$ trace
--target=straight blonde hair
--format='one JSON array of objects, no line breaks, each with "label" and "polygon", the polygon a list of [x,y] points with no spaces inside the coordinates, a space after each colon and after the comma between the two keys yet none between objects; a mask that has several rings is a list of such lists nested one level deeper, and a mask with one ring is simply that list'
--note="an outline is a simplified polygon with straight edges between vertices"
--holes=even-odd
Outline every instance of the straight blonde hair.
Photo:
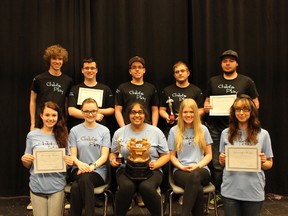
[{"label": "straight blonde hair", "polygon": [[199,145],[200,147],[201,152],[204,153],[206,149],[206,141],[205,139],[203,130],[201,126],[202,125],[200,117],[198,111],[198,107],[195,101],[194,100],[189,98],[190,99],[185,99],[181,102],[179,110],[179,114],[178,118],[177,129],[176,133],[175,146],[177,151],[182,151],[183,149],[183,144],[182,144],[184,136],[184,133],[186,129],[185,127],[185,123],[183,119],[183,111],[184,107],[188,107],[193,109],[194,113],[193,125],[194,133],[194,145],[195,147]]}]

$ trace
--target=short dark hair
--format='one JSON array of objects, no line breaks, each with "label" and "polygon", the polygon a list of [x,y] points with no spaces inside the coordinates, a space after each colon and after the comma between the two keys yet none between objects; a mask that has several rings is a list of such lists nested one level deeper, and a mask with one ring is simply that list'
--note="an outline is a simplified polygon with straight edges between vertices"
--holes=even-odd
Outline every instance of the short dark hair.
[{"label": "short dark hair", "polygon": [[84,63],[90,63],[95,62],[97,68],[97,64],[96,60],[93,59],[95,58],[89,57],[88,58],[84,58],[82,61],[82,69],[84,67]]}]

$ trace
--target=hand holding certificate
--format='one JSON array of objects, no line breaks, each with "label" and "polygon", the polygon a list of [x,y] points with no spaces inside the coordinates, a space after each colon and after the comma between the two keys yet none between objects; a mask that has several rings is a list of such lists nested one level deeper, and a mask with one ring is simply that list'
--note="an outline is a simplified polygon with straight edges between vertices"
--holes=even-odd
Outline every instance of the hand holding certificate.
[{"label": "hand holding certificate", "polygon": [[45,173],[62,172],[66,172],[66,164],[64,160],[65,153],[65,149],[63,148],[58,148],[56,149],[34,149],[33,152],[34,158],[35,156],[34,163],[34,173]]},{"label": "hand holding certificate", "polygon": [[210,116],[228,116],[229,114],[230,107],[231,107],[236,98],[236,95],[221,95],[219,96],[210,96],[210,105],[212,105],[213,109],[210,110]]},{"label": "hand holding certificate", "polygon": [[227,171],[231,171],[252,172],[260,172],[261,170],[261,159],[259,155],[260,155],[261,149],[260,151],[260,146],[236,146],[228,145],[226,146],[225,147],[225,151],[226,157],[225,166]]}]

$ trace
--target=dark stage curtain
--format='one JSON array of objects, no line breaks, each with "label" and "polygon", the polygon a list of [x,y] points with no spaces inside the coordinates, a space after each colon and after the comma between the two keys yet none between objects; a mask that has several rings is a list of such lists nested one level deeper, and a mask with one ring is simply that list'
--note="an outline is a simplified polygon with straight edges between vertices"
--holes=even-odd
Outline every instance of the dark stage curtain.
[{"label": "dark stage curtain", "polygon": [[[30,127],[29,108],[30,85],[33,77],[48,69],[42,58],[45,48],[53,44],[60,44],[69,51],[69,61],[63,66],[63,71],[72,77],[76,85],[83,80],[80,70],[81,58],[92,56],[96,59],[99,67],[98,81],[108,84],[114,92],[118,84],[130,80],[128,69],[128,59],[135,55],[144,56],[147,66],[145,80],[155,84],[159,91],[174,81],[172,74],[172,66],[179,60],[186,62],[189,66],[191,72],[190,81],[198,86],[204,91],[209,77],[221,73],[219,56],[225,49],[234,49],[238,51],[240,58],[239,72],[253,78],[260,94],[260,116],[263,127],[270,132],[275,159],[273,169],[267,172],[267,192],[282,194],[288,194],[288,177],[286,169],[288,162],[288,154],[285,136],[287,129],[287,70],[288,4],[287,0],[224,0],[220,1],[204,0],[43,0],[2,0],[0,8],[1,19],[0,46],[2,53],[0,59],[1,107],[1,128],[0,163],[2,167],[0,182],[0,196],[12,196],[28,194],[28,171],[22,165],[20,160],[25,148],[25,140]],[[112,119],[110,127],[112,132],[117,126]]]}]

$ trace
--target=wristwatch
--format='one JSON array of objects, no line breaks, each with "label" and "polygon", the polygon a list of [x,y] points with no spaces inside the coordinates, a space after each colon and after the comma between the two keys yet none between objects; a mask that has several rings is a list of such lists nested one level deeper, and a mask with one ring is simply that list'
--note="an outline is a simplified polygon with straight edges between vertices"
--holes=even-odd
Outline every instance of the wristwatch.
[{"label": "wristwatch", "polygon": [[96,168],[97,170],[98,166],[97,162],[93,162],[95,163],[91,163],[88,165],[93,165],[94,167],[95,170]]}]

